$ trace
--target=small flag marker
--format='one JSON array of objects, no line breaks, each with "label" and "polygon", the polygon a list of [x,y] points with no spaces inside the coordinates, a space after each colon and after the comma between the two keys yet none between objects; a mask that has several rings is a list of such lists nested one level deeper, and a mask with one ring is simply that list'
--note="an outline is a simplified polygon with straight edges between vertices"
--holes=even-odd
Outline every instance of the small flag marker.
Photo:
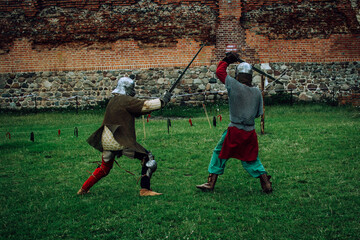
[{"label": "small flag marker", "polygon": [[168,133],[169,135],[169,130],[171,126],[171,121],[169,117],[167,120],[167,125]]},{"label": "small flag marker", "polygon": [[34,133],[32,131],[30,135],[30,139],[33,143],[34,141]]}]

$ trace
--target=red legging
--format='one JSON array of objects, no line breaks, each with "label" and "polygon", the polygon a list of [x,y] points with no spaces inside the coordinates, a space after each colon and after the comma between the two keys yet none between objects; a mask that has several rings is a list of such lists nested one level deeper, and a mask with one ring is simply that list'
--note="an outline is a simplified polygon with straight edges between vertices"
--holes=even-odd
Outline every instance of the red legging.
[{"label": "red legging", "polygon": [[97,168],[95,170],[92,174],[85,182],[82,187],[83,190],[87,192],[90,188],[102,178],[105,177],[109,173],[113,166],[114,160],[114,159],[109,160],[111,161],[105,162],[102,158],[102,164]]}]

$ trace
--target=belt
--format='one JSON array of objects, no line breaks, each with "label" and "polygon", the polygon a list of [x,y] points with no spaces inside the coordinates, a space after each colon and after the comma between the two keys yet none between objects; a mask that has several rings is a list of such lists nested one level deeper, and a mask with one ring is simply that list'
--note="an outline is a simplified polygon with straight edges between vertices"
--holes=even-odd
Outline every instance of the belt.
[{"label": "belt", "polygon": [[239,123],[231,121],[231,123],[245,126],[253,126],[256,124],[250,124],[252,125],[241,123]]}]

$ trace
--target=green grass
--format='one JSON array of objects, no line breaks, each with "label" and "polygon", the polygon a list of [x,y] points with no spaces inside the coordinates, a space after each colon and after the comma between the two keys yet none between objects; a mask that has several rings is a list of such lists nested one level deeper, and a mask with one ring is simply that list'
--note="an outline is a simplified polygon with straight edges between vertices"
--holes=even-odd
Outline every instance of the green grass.
[{"label": "green grass", "polygon": [[[272,106],[266,108],[265,135],[258,135],[260,158],[266,169],[272,176],[274,191],[271,195],[262,194],[258,179],[251,178],[243,169],[240,162],[235,159],[229,160],[224,175],[220,176],[214,191],[209,193],[199,191],[194,187],[207,179],[207,168],[212,151],[229,121],[227,106],[215,107],[208,106],[209,117],[221,113],[224,120],[211,129],[201,107],[189,109],[167,108],[161,114],[168,118],[173,110],[177,117],[171,120],[170,135],[167,131],[167,118],[158,118],[159,112],[153,114],[148,123],[145,118],[146,140],[144,136],[142,117],[136,120],[138,142],[153,152],[158,162],[158,169],[151,180],[153,189],[165,195],[154,197],[139,198],[139,186],[136,182],[140,172],[139,161],[123,157],[117,160],[122,168],[137,174],[136,178],[115,165],[107,177],[98,182],[87,196],[77,196],[76,192],[96,166],[92,161],[100,161],[101,154],[86,144],[87,137],[100,126],[104,111],[81,111],[77,113],[1,114],[0,152],[1,156],[0,175],[1,239],[277,239],[357,239],[360,231],[359,216],[359,197],[360,115],[358,110],[318,105]],[[258,134],[261,121],[257,118],[256,126]],[[74,136],[74,127],[79,129],[79,137]],[[35,134],[35,142],[30,141],[30,132]],[[188,120],[191,116],[194,126],[190,127]],[[7,131],[11,134],[11,140],[6,137]]]}]

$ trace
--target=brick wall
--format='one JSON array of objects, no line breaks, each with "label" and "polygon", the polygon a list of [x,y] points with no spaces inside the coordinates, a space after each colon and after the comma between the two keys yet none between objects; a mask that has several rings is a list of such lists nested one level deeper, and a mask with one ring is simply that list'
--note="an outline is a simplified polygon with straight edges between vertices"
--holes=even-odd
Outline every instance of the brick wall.
[{"label": "brick wall", "polygon": [[[54,49],[44,49],[40,50],[34,49],[29,41],[23,39],[21,40],[15,40],[8,54],[0,55],[1,61],[1,72],[26,72],[78,70],[103,70],[126,69],[149,68],[163,67],[186,66],[191,60],[200,47],[198,42],[184,39],[179,39],[176,48],[167,48],[165,47],[152,49],[139,47],[135,41],[118,41],[113,43],[101,44],[92,44],[94,45],[74,49],[68,46],[60,46]],[[193,66],[205,65],[209,65],[210,61],[209,56],[211,56],[214,46],[204,47],[193,63]]]},{"label": "brick wall", "polygon": [[334,0],[333,1],[319,0],[304,1],[300,0],[266,1],[254,1],[250,0],[245,3],[242,9],[241,24],[246,32],[245,46],[256,51],[247,58],[249,62],[337,62],[358,61],[360,54],[360,19],[359,2]]},{"label": "brick wall", "polygon": [[353,34],[331,35],[329,38],[325,39],[314,38],[310,39],[286,40],[270,40],[265,37],[257,35],[247,30],[247,34],[246,42],[249,47],[256,50],[256,55],[253,54],[251,62],[331,62],[345,62],[358,61],[360,54],[360,34]]},{"label": "brick wall", "polygon": [[0,33],[0,72],[21,72],[62,70],[111,69],[182,66],[187,65],[199,48],[201,43],[206,42],[209,46],[205,47],[199,57],[195,60],[194,65],[209,65],[215,46],[218,9],[217,1],[148,1],[34,1],[6,1],[0,0],[0,28],[4,29]]},{"label": "brick wall", "polygon": [[359,3],[355,1],[323,0],[273,0],[269,1],[215,0],[210,1],[150,0],[137,1],[91,0],[86,1],[64,0],[27,0],[23,1],[13,0],[0,0],[0,28],[4,30],[0,32],[0,72],[22,72],[64,70],[111,69],[185,66],[197,51],[202,42],[208,45],[193,65],[213,64],[222,58],[227,45],[232,44],[236,46],[243,59],[252,63],[283,62],[340,62],[358,61],[360,57]]},{"label": "brick wall", "polygon": [[345,95],[345,96],[342,95],[338,97],[338,101],[339,105],[350,105],[355,107],[359,107],[360,105],[360,93],[356,93],[354,92],[349,95]]}]

